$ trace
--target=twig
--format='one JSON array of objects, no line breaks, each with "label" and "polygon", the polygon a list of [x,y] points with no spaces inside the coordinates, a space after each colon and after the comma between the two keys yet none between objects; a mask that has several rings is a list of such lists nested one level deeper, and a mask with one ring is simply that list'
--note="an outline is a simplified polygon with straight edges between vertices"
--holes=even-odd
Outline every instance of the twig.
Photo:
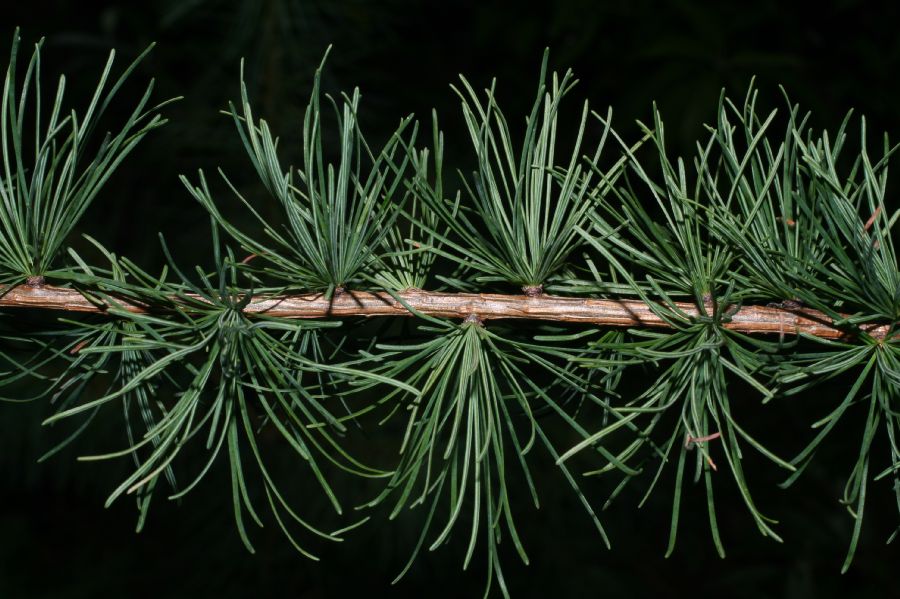
[{"label": "twig", "polygon": [[[590,299],[554,296],[545,294],[539,296],[455,293],[409,290],[396,295],[414,310],[430,316],[464,319],[475,314],[483,321],[498,319],[522,319],[595,324],[610,327],[670,328],[669,324],[643,302],[634,300]],[[285,318],[307,319],[338,317],[411,316],[403,304],[386,292],[345,291],[328,299],[320,293],[285,296],[255,296],[244,310],[248,315],[260,314]],[[802,307],[742,306],[721,323],[724,328],[747,333],[804,334],[829,339],[845,338],[850,334],[847,330],[834,327],[832,319],[823,313]],[[20,285],[0,295],[0,307],[46,309],[74,312],[104,313],[107,307],[86,298],[77,290],[46,285],[40,286]],[[887,324],[867,324],[860,327],[872,336],[883,340],[891,327]],[[116,299],[124,309],[136,313],[154,312],[154,308],[123,300]],[[695,304],[678,302],[676,307],[690,316],[702,316]]]},{"label": "twig", "polygon": [[689,435],[686,436],[685,444],[685,448],[689,450],[695,445],[699,447],[698,448],[703,454],[706,460],[707,464],[711,467],[713,471],[718,471],[717,466],[708,453],[703,451],[703,449],[700,445],[709,441],[717,439],[721,437],[721,432],[716,432],[709,435],[697,437],[693,437]]}]

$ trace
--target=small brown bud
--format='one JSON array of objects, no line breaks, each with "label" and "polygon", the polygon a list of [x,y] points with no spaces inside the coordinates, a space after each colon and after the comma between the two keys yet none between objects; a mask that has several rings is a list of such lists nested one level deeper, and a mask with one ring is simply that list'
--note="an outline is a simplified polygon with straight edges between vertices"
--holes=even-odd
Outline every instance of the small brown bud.
[{"label": "small brown bud", "polygon": [[540,297],[543,293],[543,285],[527,285],[522,287],[522,290],[525,296],[533,298],[536,297]]}]

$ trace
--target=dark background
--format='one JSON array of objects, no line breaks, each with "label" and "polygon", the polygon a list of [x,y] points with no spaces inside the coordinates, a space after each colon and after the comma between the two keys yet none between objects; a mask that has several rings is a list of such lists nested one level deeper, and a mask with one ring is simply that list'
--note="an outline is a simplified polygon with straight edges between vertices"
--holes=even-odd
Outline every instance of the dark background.
[{"label": "dark background", "polygon": [[[238,96],[239,60],[243,57],[253,105],[281,135],[288,157],[296,143],[312,73],[329,43],[335,45],[324,76],[329,91],[363,89],[363,128],[372,139],[383,139],[401,116],[413,112],[424,118],[436,107],[447,135],[449,165],[470,168],[457,100],[448,87],[462,72],[479,87],[498,77],[500,101],[511,121],[521,120],[532,102],[542,50],[549,45],[553,68],[572,67],[581,80],[575,98],[587,97],[598,110],[612,105],[617,128],[629,135],[635,118],[649,119],[652,100],[662,108],[672,150],[687,153],[714,110],[721,87],[740,98],[754,75],[768,105],[781,106],[778,84],[813,114],[815,126],[835,128],[850,107],[867,116],[871,131],[900,132],[900,61],[899,10],[860,0],[818,3],[813,11],[792,3],[765,0],[751,3],[557,0],[534,9],[521,3],[329,0],[103,2],[41,1],[5,3],[0,14],[0,33],[7,41],[18,24],[27,45],[46,35],[45,74],[67,73],[70,101],[85,106],[109,48],[117,48],[122,65],[154,40],[159,45],[137,71],[135,84],[155,76],[159,99],[183,94],[184,100],[165,110],[172,123],[147,139],[109,183],[88,214],[82,228],[118,252],[150,268],[162,262],[156,232],[162,231],[183,264],[209,258],[207,217],[182,188],[176,176],[221,166],[241,184],[252,186],[251,173],[229,119],[218,112]],[[40,427],[45,407],[0,405],[0,597],[342,597],[364,592],[376,596],[479,597],[484,574],[477,554],[470,572],[462,572],[460,543],[423,557],[399,586],[388,586],[412,547],[418,520],[372,521],[339,546],[316,546],[324,561],[314,564],[296,555],[271,525],[254,536],[257,555],[245,552],[233,527],[227,478],[218,472],[180,504],[157,502],[145,531],[133,534],[135,511],[127,499],[103,510],[103,501],[128,464],[76,464],[74,456],[119,446],[121,427],[101,424],[79,444],[44,464],[34,461],[59,436]],[[799,485],[784,493],[775,487],[779,474],[749,455],[747,468],[762,511],[778,518],[785,545],[761,538],[727,479],[717,486],[720,523],[729,558],[719,561],[710,542],[702,488],[686,494],[677,553],[664,560],[670,509],[670,478],[643,509],[636,510],[640,484],[602,516],[614,544],[607,552],[562,479],[553,477],[551,463],[538,473],[543,509],[521,511],[524,539],[532,561],[527,568],[507,554],[505,574],[515,596],[900,597],[894,568],[900,553],[883,542],[898,520],[887,482],[872,485],[863,536],[852,570],[839,576],[851,522],[836,500],[858,444],[859,421],[841,428]],[[752,429],[788,456],[807,438],[810,405],[788,405],[778,411],[778,423],[757,416]],[[585,487],[598,506],[609,489],[606,481],[587,481]],[[348,481],[340,491],[363,500],[373,492]],[[394,446],[375,435],[372,452],[388,452]],[[310,496],[309,510],[325,510]],[[137,84],[124,95],[136,101]]]}]

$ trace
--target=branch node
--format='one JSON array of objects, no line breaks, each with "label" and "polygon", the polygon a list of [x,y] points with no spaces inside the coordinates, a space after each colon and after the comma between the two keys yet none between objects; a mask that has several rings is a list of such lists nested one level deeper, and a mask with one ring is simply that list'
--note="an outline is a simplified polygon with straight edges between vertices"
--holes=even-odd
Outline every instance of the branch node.
[{"label": "branch node", "polygon": [[526,285],[521,288],[525,296],[532,298],[540,297],[543,293],[543,285],[540,284],[536,285]]},{"label": "branch node", "polygon": [[708,318],[714,317],[716,313],[717,308],[717,304],[715,298],[711,292],[707,292],[702,295],[702,309],[705,313]]},{"label": "branch node", "polygon": [[483,327],[483,320],[478,314],[472,313],[467,315],[463,321],[464,324],[472,324]]}]

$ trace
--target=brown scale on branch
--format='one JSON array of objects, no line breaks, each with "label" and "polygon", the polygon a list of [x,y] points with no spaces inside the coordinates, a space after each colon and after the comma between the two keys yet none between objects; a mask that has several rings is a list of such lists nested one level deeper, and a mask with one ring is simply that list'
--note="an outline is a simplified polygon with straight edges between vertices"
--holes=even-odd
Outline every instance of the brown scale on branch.
[{"label": "brown scale on branch", "polygon": [[[564,297],[542,294],[538,296],[433,292],[420,290],[408,290],[397,294],[403,303],[386,292],[346,291],[327,297],[320,293],[280,296],[256,295],[243,311],[251,317],[256,314],[285,318],[308,319],[335,317],[412,316],[404,303],[417,312],[436,317],[465,319],[475,314],[482,321],[501,319],[520,319],[593,324],[609,327],[636,328],[669,328],[669,324],[642,301]],[[831,319],[824,313],[801,307],[770,305],[766,306],[744,306],[726,311],[729,317],[720,324],[724,328],[746,333],[790,335],[803,333],[825,339],[839,339],[848,337],[848,330],[835,327]],[[19,285],[0,295],[0,308],[26,308],[95,313],[104,313],[107,307],[73,289],[45,285],[39,286]],[[891,328],[888,323],[871,323],[861,327],[867,334],[883,340]],[[152,312],[153,308],[124,300],[115,300],[125,310],[136,313]],[[689,316],[704,316],[693,303],[678,302],[675,306]]]}]

